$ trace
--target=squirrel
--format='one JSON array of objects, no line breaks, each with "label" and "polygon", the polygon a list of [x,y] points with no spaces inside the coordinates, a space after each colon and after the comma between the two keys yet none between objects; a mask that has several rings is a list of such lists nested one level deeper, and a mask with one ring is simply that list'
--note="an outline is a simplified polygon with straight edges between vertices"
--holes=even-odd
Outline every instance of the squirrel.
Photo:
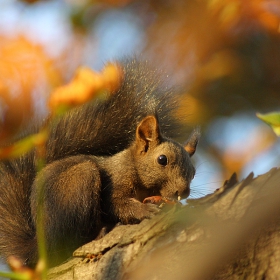
[{"label": "squirrel", "polygon": [[164,85],[156,72],[148,69],[147,63],[133,60],[120,62],[124,76],[121,87],[107,99],[88,103],[69,111],[57,121],[49,121],[49,135],[46,145],[45,166],[37,173],[36,168],[37,155],[35,150],[14,159],[2,160],[0,165],[0,256],[5,260],[12,255],[16,256],[26,265],[34,267],[38,259],[36,229],[38,196],[37,185],[44,182],[43,208],[44,212],[43,221],[49,267],[55,266],[68,258],[76,248],[97,238],[105,225],[128,224],[140,223],[144,218],[151,218],[160,211],[156,204],[142,202],[146,197],[159,196],[178,199],[187,197],[190,192],[190,183],[196,173],[190,158],[195,152],[199,137],[199,131],[195,129],[184,146],[171,139],[178,129],[175,111],[177,102],[173,89]]}]

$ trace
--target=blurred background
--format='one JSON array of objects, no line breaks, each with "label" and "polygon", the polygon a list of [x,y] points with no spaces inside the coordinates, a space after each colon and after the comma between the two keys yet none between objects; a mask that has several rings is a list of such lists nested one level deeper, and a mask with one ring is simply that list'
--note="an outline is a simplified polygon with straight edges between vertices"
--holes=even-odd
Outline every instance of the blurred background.
[{"label": "blurred background", "polygon": [[0,140],[3,144],[12,137],[35,116],[43,116],[47,114],[46,101],[53,89],[70,81],[78,66],[84,65],[100,71],[106,61],[136,55],[148,61],[155,67],[167,73],[170,83],[179,86],[184,92],[181,102],[181,113],[188,115],[186,125],[190,130],[197,125],[201,126],[202,135],[197,154],[193,157],[198,172],[192,184],[192,197],[197,197],[215,190],[235,171],[241,180],[252,171],[257,175],[279,165],[280,146],[279,141],[271,129],[256,117],[257,112],[263,113],[280,110],[280,0],[148,0],[144,1],[114,0],[95,1],[91,0],[21,0],[0,0]]}]

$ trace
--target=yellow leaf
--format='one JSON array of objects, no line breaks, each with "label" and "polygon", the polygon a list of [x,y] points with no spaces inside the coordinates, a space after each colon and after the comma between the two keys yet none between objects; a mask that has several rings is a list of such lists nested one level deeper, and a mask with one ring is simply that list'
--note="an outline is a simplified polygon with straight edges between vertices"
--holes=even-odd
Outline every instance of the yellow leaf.
[{"label": "yellow leaf", "polygon": [[273,112],[266,114],[262,114],[258,113],[256,114],[259,119],[260,119],[270,126],[273,130],[277,136],[280,136],[280,112]]},{"label": "yellow leaf", "polygon": [[48,135],[47,131],[45,130],[44,130],[39,133],[31,135],[26,137],[7,147],[0,148],[0,159],[16,158],[28,152],[33,148],[36,146],[40,146],[44,145],[47,139]]}]

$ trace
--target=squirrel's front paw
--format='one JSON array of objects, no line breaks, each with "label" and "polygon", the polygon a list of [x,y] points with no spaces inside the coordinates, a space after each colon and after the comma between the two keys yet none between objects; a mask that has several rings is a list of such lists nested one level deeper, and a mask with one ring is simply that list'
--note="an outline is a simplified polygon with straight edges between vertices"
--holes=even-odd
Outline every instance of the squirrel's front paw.
[{"label": "squirrel's front paw", "polygon": [[121,219],[122,223],[127,224],[131,224],[138,223],[143,220],[147,218],[150,219],[160,211],[160,209],[157,205],[150,203],[146,203],[144,204],[136,200],[134,200],[129,204],[129,208],[130,209],[126,208],[126,211],[122,212]]}]

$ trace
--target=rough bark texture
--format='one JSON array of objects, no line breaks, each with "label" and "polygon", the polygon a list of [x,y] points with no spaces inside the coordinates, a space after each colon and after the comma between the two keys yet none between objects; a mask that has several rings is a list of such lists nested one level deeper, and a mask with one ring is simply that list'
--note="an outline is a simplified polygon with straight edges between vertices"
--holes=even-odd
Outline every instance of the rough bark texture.
[{"label": "rough bark texture", "polygon": [[280,169],[274,169],[256,178],[251,174],[244,180],[238,183],[235,175],[213,194],[197,200],[189,200],[187,206],[182,207],[178,206],[149,220],[145,220],[137,225],[122,225],[118,226],[101,239],[85,245],[74,252],[74,258],[62,265],[49,271],[49,279],[103,279],[243,279],[278,279],[280,272],[280,224],[279,220],[280,208]]}]

